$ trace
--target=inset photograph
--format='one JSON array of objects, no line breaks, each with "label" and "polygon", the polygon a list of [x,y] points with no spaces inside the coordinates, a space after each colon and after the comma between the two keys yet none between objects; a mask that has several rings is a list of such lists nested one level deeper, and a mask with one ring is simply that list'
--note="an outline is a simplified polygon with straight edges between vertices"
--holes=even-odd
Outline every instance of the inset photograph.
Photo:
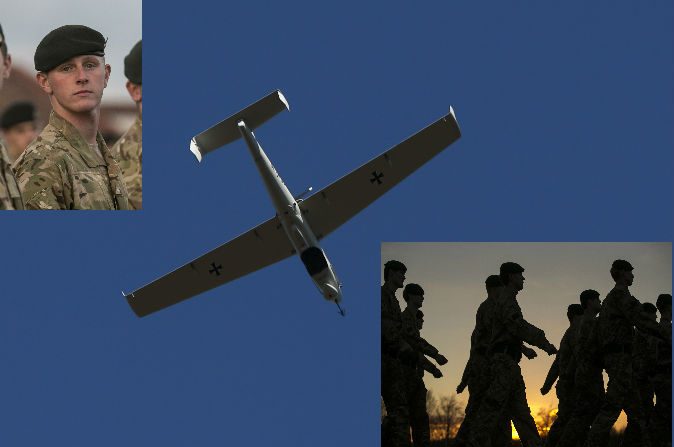
[{"label": "inset photograph", "polygon": [[[54,12],[37,16],[20,11],[21,7],[5,8],[0,26],[0,209],[59,210],[89,209],[94,210],[125,210],[142,208],[142,71],[141,2],[126,0],[118,7],[123,13],[106,16],[99,13],[82,13],[91,6],[79,0],[68,0],[60,3]],[[51,5],[44,3],[45,11],[49,12]]]},{"label": "inset photograph", "polygon": [[644,445],[663,446],[671,444],[671,280],[672,260],[671,243],[382,243],[382,344],[381,348],[382,446],[593,446]]}]

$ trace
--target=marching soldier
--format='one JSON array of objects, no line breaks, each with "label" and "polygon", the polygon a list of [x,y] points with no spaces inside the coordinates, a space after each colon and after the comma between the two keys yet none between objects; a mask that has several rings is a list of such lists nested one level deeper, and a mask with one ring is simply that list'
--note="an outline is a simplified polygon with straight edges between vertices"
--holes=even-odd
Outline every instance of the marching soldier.
[{"label": "marching soldier", "polygon": [[117,159],[122,170],[124,179],[129,195],[129,201],[133,209],[142,209],[142,41],[139,41],[124,59],[124,72],[127,79],[126,87],[131,98],[136,104],[138,112],[137,117],[132,125],[122,137],[116,143],[110,150]]},{"label": "marching soldier", "polygon": [[111,154],[98,130],[101,99],[110,75],[110,66],[105,63],[104,52],[106,41],[99,32],[82,25],[66,25],[50,32],[42,40],[35,51],[34,60],[38,84],[49,97],[52,107],[49,122],[35,141],[27,148],[14,165],[17,181],[27,209],[129,209],[128,199],[120,168]]},{"label": "marching soldier", "polygon": [[384,284],[381,288],[382,309],[381,320],[382,341],[381,352],[381,392],[387,412],[387,416],[382,428],[382,438],[393,447],[409,447],[409,413],[406,400],[405,383],[403,372],[403,362],[412,364],[416,361],[417,355],[407,342],[403,334],[401,311],[395,292],[403,287],[407,268],[404,264],[398,261],[392,260],[386,263],[384,267]]},{"label": "marching soldier", "polygon": [[[24,205],[21,196],[14,174],[11,168],[11,162],[8,153],[0,140],[0,210],[5,209],[13,210],[14,209],[24,209]],[[12,62],[1,25],[0,26],[0,91],[2,89],[4,82],[10,75]]]},{"label": "marching soldier", "polygon": [[574,385],[574,379],[576,363],[573,351],[574,337],[578,329],[583,310],[581,304],[570,304],[567,309],[567,317],[569,321],[569,326],[565,332],[560,342],[560,348],[548,373],[544,384],[541,390],[542,395],[546,395],[550,390],[553,384],[557,381],[556,392],[558,399],[558,408],[557,417],[550,429],[547,437],[546,446],[551,447],[556,446],[566,424],[571,417]]},{"label": "marching soldier", "polygon": [[588,447],[599,446],[608,435],[623,408],[628,416],[628,423],[638,425],[645,446],[650,446],[649,434],[646,428],[646,423],[632,379],[632,369],[633,327],[658,337],[671,345],[667,330],[649,319],[641,310],[641,303],[630,294],[629,288],[632,284],[634,277],[632,264],[624,260],[616,260],[612,265],[610,272],[616,286],[611,290],[602,304],[597,327],[601,345],[602,361],[609,378],[604,402],[593,422],[588,437]]},{"label": "marching soldier", "polygon": [[501,265],[500,275],[504,288],[500,298],[493,310],[491,339],[487,355],[489,356],[492,380],[477,413],[475,426],[470,431],[468,444],[472,447],[484,447],[490,442],[490,438],[502,414],[508,414],[514,425],[524,446],[529,447],[542,445],[542,443],[526,399],[525,386],[519,365],[522,354],[522,341],[540,348],[550,355],[554,354],[558,351],[547,339],[544,332],[526,321],[517,302],[517,294],[524,286],[523,267],[513,262],[507,262]]}]

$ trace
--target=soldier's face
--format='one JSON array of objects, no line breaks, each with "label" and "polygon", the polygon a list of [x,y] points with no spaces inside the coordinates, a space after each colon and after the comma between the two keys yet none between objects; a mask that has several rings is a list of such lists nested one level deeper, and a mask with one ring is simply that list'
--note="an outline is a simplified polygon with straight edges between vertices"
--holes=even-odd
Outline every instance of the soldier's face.
[{"label": "soldier's face", "polygon": [[515,273],[510,275],[510,281],[514,289],[515,290],[519,291],[523,289],[523,287],[525,279],[522,273]]},{"label": "soldier's face", "polygon": [[9,78],[11,70],[11,55],[8,54],[4,59],[1,51],[0,53],[0,89],[1,91],[5,80]]},{"label": "soldier's face", "polygon": [[394,286],[398,288],[402,288],[404,286],[404,282],[406,278],[405,273],[406,272],[393,270],[389,272],[389,278]]},{"label": "soldier's face", "polygon": [[595,314],[599,312],[601,308],[601,302],[599,298],[597,298],[588,301],[588,306]]},{"label": "soldier's face", "polygon": [[423,295],[408,294],[408,301],[413,307],[417,308],[421,308],[423,304],[424,299]]},{"label": "soldier's face", "polygon": [[7,149],[13,159],[16,159],[28,145],[33,140],[37,137],[36,127],[34,122],[25,122],[14,125],[10,128],[3,131],[3,135],[4,139],[7,144]]},{"label": "soldier's face", "polygon": [[633,284],[634,276],[633,271],[626,271],[623,273],[626,284],[626,285],[630,286]]},{"label": "soldier's face", "polygon": [[110,66],[106,64],[104,58],[93,55],[84,55],[72,58],[46,73],[41,72],[37,74],[38,83],[45,92],[49,94],[53,106],[58,112],[61,108],[71,113],[82,113],[91,112],[99,107],[104,89],[107,85],[110,73]]}]

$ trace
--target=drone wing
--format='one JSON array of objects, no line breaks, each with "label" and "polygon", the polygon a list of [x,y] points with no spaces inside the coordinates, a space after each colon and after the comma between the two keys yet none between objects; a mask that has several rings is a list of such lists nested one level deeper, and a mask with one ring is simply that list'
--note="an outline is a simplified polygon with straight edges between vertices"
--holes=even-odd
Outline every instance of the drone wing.
[{"label": "drone wing", "polygon": [[170,306],[286,258],[293,254],[293,249],[278,219],[274,217],[191,262],[132,292],[124,295],[134,312],[141,317]]},{"label": "drone wing", "polygon": [[453,111],[451,107],[449,113],[417,133],[308,198],[299,205],[304,215],[317,238],[321,239],[342,225],[459,138],[461,134]]}]

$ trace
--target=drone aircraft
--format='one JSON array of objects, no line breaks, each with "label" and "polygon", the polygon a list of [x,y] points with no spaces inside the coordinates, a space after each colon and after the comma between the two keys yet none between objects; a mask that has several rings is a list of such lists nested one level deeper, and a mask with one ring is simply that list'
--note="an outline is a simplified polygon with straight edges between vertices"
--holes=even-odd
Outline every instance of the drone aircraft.
[{"label": "drone aircraft", "polygon": [[453,110],[419,132],[306,199],[292,195],[269,160],[252,131],[283,110],[289,110],[288,104],[281,91],[277,90],[191,139],[190,148],[200,163],[206,154],[240,138],[244,138],[276,210],[275,216],[187,264],[124,296],[137,316],[142,317],[182,301],[296,254],[304,265],[309,275],[325,299],[334,302],[343,317],[341,284],[319,241],[346,222],[459,138],[461,134]]}]

